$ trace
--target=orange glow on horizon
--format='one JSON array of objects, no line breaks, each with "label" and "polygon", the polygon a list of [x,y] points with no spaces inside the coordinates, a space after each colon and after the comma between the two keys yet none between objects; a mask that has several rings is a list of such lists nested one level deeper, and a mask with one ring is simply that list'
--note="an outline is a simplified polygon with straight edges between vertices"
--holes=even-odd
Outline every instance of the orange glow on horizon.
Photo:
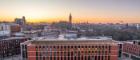
[{"label": "orange glow on horizon", "polygon": [[20,18],[25,15],[27,22],[32,22],[36,23],[41,22],[50,22],[48,23],[55,22],[64,21],[68,21],[69,13],[72,13],[72,17],[73,23],[81,23],[85,22],[94,23],[119,23],[123,21],[125,23],[140,23],[140,6],[140,2],[138,1],[124,1],[102,0],[67,0],[1,0],[0,3],[0,21],[6,21],[13,22],[15,18]]},{"label": "orange glow on horizon", "polygon": [[[125,23],[139,23],[140,21],[140,17],[139,19],[135,18],[77,18],[73,17],[72,20],[73,23],[81,23],[85,22],[86,24],[86,22],[91,23],[120,23],[122,21]],[[26,17],[27,22],[35,23],[44,22],[50,23],[55,22],[64,21],[68,21],[68,17],[63,17],[51,18],[47,18],[47,17],[43,19],[44,18],[40,19],[42,18],[32,18],[32,19],[28,17]],[[10,17],[8,18],[4,17],[0,19],[0,21],[4,21],[13,22],[15,18]]]}]

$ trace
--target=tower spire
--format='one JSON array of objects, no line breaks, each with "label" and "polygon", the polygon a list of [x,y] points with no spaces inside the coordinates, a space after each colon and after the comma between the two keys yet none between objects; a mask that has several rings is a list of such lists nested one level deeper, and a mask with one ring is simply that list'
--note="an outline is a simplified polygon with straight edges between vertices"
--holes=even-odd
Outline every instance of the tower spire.
[{"label": "tower spire", "polygon": [[70,12],[69,17],[70,29],[72,29],[72,16]]},{"label": "tower spire", "polygon": [[69,17],[69,23],[73,24],[72,23],[72,16],[70,12]]}]

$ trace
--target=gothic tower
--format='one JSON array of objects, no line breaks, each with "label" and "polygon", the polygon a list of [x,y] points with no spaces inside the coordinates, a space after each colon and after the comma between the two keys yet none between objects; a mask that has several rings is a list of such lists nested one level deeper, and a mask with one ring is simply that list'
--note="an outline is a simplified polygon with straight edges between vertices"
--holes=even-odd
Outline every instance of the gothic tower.
[{"label": "gothic tower", "polygon": [[72,16],[70,12],[69,17],[69,23],[72,24]]}]

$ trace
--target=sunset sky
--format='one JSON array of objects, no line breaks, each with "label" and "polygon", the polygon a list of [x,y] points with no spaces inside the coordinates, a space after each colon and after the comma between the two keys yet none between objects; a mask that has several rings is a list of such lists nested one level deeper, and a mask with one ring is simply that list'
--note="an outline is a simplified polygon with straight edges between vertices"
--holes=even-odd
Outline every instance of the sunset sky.
[{"label": "sunset sky", "polygon": [[140,23],[140,0],[0,0],[0,21],[14,21],[15,18],[22,18],[20,17],[25,16],[28,22],[50,22],[64,20],[68,20],[69,13],[71,12],[73,17],[74,22],[88,22],[86,21],[93,23],[117,23],[121,21],[123,21],[125,23]]}]

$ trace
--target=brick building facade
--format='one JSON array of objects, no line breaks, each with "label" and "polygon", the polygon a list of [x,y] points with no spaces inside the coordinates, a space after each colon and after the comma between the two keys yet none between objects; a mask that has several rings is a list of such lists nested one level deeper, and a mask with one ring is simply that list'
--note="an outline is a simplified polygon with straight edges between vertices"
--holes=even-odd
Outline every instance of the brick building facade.
[{"label": "brick building facade", "polygon": [[123,44],[123,54],[122,52],[123,56],[128,57],[134,60],[140,60],[140,41],[134,41],[132,42],[127,42]]},{"label": "brick building facade", "polygon": [[98,40],[100,41],[96,40],[74,40],[70,41],[68,40],[64,41],[66,40],[58,41],[60,40],[54,41],[42,41],[38,40],[40,41],[28,41],[21,44],[22,58],[22,60],[118,60],[118,46],[114,41],[110,40]]}]

